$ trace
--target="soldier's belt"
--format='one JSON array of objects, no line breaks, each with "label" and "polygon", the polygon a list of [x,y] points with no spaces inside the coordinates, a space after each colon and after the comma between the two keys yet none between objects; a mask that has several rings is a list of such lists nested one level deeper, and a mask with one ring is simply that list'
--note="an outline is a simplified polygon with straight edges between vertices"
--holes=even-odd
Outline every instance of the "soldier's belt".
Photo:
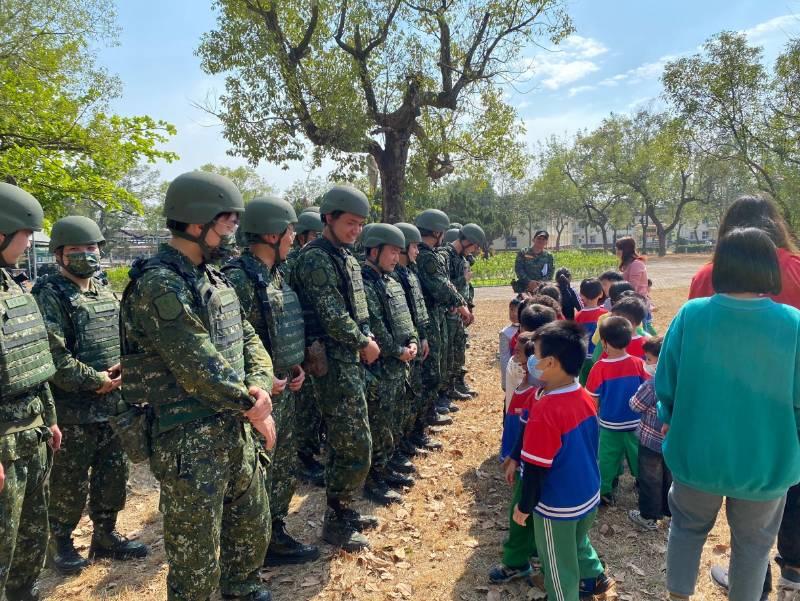
[{"label": "soldier's belt", "polygon": [[37,415],[23,420],[11,422],[0,423],[0,436],[5,435],[9,435],[43,426],[44,426],[44,421],[42,415]]}]

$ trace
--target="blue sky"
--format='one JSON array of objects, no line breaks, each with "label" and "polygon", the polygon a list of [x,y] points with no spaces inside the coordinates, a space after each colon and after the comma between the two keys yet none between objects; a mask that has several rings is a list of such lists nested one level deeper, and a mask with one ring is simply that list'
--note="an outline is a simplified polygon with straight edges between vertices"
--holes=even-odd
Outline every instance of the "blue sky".
[{"label": "blue sky", "polygon": [[[553,52],[530,47],[522,55],[527,75],[507,90],[507,100],[516,107],[527,129],[526,139],[530,146],[552,134],[560,135],[595,126],[610,112],[627,112],[660,94],[659,77],[665,60],[695,52],[710,35],[725,29],[747,32],[752,42],[765,46],[765,59],[771,62],[790,37],[800,35],[800,0],[781,1],[763,0],[674,0],[670,2],[652,2],[640,0],[567,0],[577,32]],[[180,155],[180,161],[157,165],[166,180],[208,162],[236,166],[246,161],[225,154],[229,147],[213,117],[193,106],[224,91],[222,80],[202,73],[199,59],[193,54],[201,35],[215,26],[215,15],[208,0],[129,0],[118,3],[118,22],[122,30],[118,46],[99,50],[100,62],[123,80],[123,96],[114,103],[113,109],[125,115],[145,114],[174,123],[179,131],[167,147]],[[257,171],[279,190],[287,188],[293,181],[307,177],[308,166],[298,162],[285,171],[274,165],[262,163]],[[314,175],[326,176],[324,168]]]}]

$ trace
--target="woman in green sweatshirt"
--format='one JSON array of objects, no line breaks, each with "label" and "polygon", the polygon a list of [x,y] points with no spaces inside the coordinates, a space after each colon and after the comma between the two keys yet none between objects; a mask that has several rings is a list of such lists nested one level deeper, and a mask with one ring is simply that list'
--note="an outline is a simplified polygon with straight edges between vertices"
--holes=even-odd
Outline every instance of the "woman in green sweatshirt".
[{"label": "woman in green sweatshirt", "polygon": [[731,601],[752,601],[760,598],[769,553],[778,531],[787,489],[800,481],[800,311],[761,295],[780,293],[781,279],[775,247],[765,232],[754,228],[734,229],[717,244],[712,277],[716,296],[689,301],[677,314],[666,335],[655,382],[660,417],[668,431],[663,447],[665,460],[675,479],[668,499],[672,513],[667,560],[667,587],[673,599],[687,599],[694,591],[703,544],[716,519],[724,497],[733,541],[729,576]]}]

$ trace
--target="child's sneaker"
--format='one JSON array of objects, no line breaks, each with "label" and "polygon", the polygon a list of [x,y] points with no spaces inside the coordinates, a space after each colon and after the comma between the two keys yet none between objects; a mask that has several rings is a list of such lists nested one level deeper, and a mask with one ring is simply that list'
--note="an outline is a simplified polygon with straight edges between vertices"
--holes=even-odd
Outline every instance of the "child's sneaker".
[{"label": "child's sneaker", "polygon": [[528,576],[532,573],[532,567],[528,564],[520,568],[512,568],[499,563],[491,569],[489,573],[489,579],[492,584],[503,584],[520,578],[524,578]]},{"label": "child's sneaker", "polygon": [[581,601],[605,600],[608,593],[615,591],[616,587],[616,581],[607,576],[604,572],[594,579],[585,579],[580,582],[579,596]]},{"label": "child's sneaker", "polygon": [[658,524],[656,520],[645,518],[642,516],[639,510],[630,510],[628,513],[628,517],[631,522],[643,530],[653,531],[658,529]]}]

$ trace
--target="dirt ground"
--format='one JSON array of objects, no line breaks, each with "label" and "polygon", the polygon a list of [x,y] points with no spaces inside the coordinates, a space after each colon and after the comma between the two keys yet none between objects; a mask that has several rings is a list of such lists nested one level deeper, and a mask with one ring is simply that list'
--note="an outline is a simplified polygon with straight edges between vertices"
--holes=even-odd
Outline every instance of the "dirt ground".
[{"label": "dirt ground", "polygon": [[[499,385],[496,355],[498,330],[506,324],[508,295],[501,300],[481,300],[476,310],[477,320],[471,328],[471,347],[468,355],[469,379],[481,396],[463,403],[453,425],[439,435],[445,449],[415,462],[419,471],[417,484],[406,493],[403,504],[381,509],[362,501],[359,508],[376,513],[383,523],[370,537],[372,550],[354,555],[337,553],[325,545],[321,559],[311,565],[263,570],[262,577],[269,584],[276,600],[384,600],[389,599],[473,601],[544,598],[544,593],[524,583],[490,587],[486,572],[500,559],[502,542],[508,527],[507,515],[510,490],[502,478],[497,457],[501,428],[503,398]],[[128,506],[121,515],[120,531],[151,545],[153,551],[147,559],[132,563],[99,561],[77,577],[63,578],[45,570],[43,585],[48,599],[63,601],[106,599],[134,601],[164,600],[166,569],[158,503],[158,486],[144,466],[138,465],[129,485]],[[626,518],[627,510],[636,506],[632,479],[625,475],[620,486],[623,493],[617,506],[600,512],[591,537],[610,574],[619,582],[619,599],[626,601],[664,599],[664,560],[667,538],[667,529],[644,533],[635,530]],[[307,541],[319,540],[324,507],[323,490],[303,485],[296,493],[288,521],[290,531]],[[713,563],[727,563],[729,538],[724,518],[720,518],[706,545],[695,601],[721,601],[726,598],[709,582],[708,569]],[[688,277],[684,274],[681,287],[655,287],[656,325],[662,332],[687,295]],[[85,516],[75,536],[80,549],[86,553],[92,525]]]}]

